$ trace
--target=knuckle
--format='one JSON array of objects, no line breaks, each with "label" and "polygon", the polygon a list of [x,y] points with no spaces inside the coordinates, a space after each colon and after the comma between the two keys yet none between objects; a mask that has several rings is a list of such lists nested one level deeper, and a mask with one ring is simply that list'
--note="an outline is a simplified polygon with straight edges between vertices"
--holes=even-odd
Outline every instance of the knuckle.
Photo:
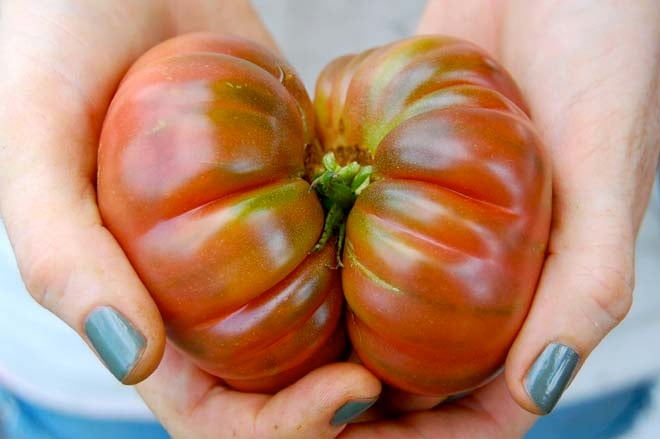
[{"label": "knuckle", "polygon": [[40,305],[52,310],[56,305],[59,300],[59,292],[60,277],[58,274],[57,259],[52,257],[51,252],[33,252],[29,256],[23,259],[19,264],[22,277],[27,290]]},{"label": "knuckle", "polygon": [[616,267],[606,266],[601,265],[591,271],[590,276],[594,283],[594,287],[590,289],[591,293],[588,296],[594,306],[599,314],[604,317],[608,326],[613,327],[620,323],[625,317],[631,308],[633,300],[634,278],[634,270],[626,264],[617,264]]}]

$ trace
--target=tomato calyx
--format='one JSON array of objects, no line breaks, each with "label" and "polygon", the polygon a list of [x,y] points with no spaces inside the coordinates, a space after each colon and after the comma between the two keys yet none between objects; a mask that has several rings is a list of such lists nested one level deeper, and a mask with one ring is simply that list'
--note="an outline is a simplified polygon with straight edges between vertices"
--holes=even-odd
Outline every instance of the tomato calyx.
[{"label": "tomato calyx", "polygon": [[311,252],[317,252],[321,250],[332,236],[337,232],[337,266],[342,267],[341,257],[345,235],[347,216],[360,193],[370,184],[373,168],[369,165],[363,166],[355,161],[351,162],[344,166],[338,164],[333,151],[323,155],[322,164],[324,170],[312,181],[311,186],[317,193],[326,213],[326,217],[323,231],[319,240]]}]

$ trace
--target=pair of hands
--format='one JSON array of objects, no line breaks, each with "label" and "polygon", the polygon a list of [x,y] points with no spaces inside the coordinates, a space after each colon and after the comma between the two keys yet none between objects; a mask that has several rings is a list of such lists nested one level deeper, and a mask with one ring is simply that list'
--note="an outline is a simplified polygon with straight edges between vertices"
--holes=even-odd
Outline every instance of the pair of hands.
[{"label": "pair of hands", "polygon": [[211,438],[228,436],[269,438],[466,437],[504,438],[521,436],[532,424],[539,410],[525,389],[525,376],[539,354],[553,341],[571,346],[583,361],[606,334],[623,319],[632,302],[634,241],[649,197],[660,146],[660,6],[652,0],[617,6],[615,1],[552,2],[453,0],[430,0],[419,27],[421,33],[437,32],[468,39],[489,51],[512,73],[528,102],[535,123],[549,151],[554,173],[554,210],[550,244],[533,307],[507,358],[505,373],[490,384],[460,400],[426,411],[440,401],[434,398],[388,395],[407,415],[357,424],[331,425],[331,419],[346,402],[371,400],[381,393],[380,382],[360,365],[343,363],[322,367],[274,396],[243,394],[223,387],[218,380],[201,371],[165,343],[164,325],[149,295],[109,231],[103,227],[95,199],[96,149],[101,126],[112,95],[125,70],[139,55],[158,42],[181,33],[203,30],[237,34],[275,47],[247,0],[218,3],[211,0],[122,2],[99,0],[89,2],[5,1],[0,18],[0,208],[26,285],[33,296],[87,339],[84,328],[86,317],[98,306],[111,306],[120,311],[146,339],[144,351],[123,382],[137,384],[138,391],[173,437]]}]

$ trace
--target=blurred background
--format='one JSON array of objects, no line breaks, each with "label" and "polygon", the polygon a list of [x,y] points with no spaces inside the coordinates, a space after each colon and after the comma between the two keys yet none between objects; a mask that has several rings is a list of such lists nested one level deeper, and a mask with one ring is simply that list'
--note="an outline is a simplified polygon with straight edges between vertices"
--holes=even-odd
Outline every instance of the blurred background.
[{"label": "blurred background", "polygon": [[408,0],[404,2],[392,0],[377,1],[359,0],[334,0],[330,2],[298,0],[282,0],[278,1],[254,0],[253,3],[286,57],[291,62],[303,79],[312,98],[316,78],[326,64],[336,57],[346,54],[360,52],[368,48],[384,44],[413,34],[427,0]]},{"label": "blurred background", "polygon": [[[592,354],[560,402],[556,410],[576,402],[590,401],[594,396],[615,392],[619,389],[636,381],[648,379],[656,382],[650,403],[639,401],[641,413],[632,430],[623,437],[627,439],[660,439],[660,387],[657,383],[659,378],[660,312],[660,214],[658,184],[638,239],[636,285],[634,305],[626,320],[609,335]],[[325,64],[337,56],[361,51],[367,48],[387,43],[413,34],[426,2],[422,0],[397,1],[393,0],[335,0],[328,2],[301,0],[253,0],[254,5],[273,34],[285,56],[299,72],[312,96],[315,79]],[[597,406],[595,410],[606,410]]]}]

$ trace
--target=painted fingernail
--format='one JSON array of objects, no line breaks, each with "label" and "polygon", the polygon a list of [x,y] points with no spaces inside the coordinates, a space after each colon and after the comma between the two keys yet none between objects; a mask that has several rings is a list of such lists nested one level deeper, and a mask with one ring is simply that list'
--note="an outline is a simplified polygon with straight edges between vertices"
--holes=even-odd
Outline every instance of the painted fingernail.
[{"label": "painted fingernail", "polygon": [[579,355],[573,349],[566,345],[558,343],[550,343],[538,357],[527,374],[525,384],[526,390],[537,406],[543,414],[547,414],[551,412],[557,403],[571,379],[574,373],[579,360]]},{"label": "painted fingernail", "polygon": [[470,391],[467,391],[451,395],[446,398],[442,403],[450,403],[463,398],[468,395],[472,393],[471,389]]},{"label": "painted fingernail", "polygon": [[372,399],[362,400],[354,400],[346,403],[336,411],[330,423],[334,426],[340,426],[349,423],[370,408],[377,400],[377,398]]},{"label": "painted fingernail", "polygon": [[90,314],[85,323],[85,332],[95,349],[110,371],[119,381],[123,381],[132,370],[139,359],[145,347],[146,341],[144,336],[122,315],[112,307],[105,306],[97,308]]}]

